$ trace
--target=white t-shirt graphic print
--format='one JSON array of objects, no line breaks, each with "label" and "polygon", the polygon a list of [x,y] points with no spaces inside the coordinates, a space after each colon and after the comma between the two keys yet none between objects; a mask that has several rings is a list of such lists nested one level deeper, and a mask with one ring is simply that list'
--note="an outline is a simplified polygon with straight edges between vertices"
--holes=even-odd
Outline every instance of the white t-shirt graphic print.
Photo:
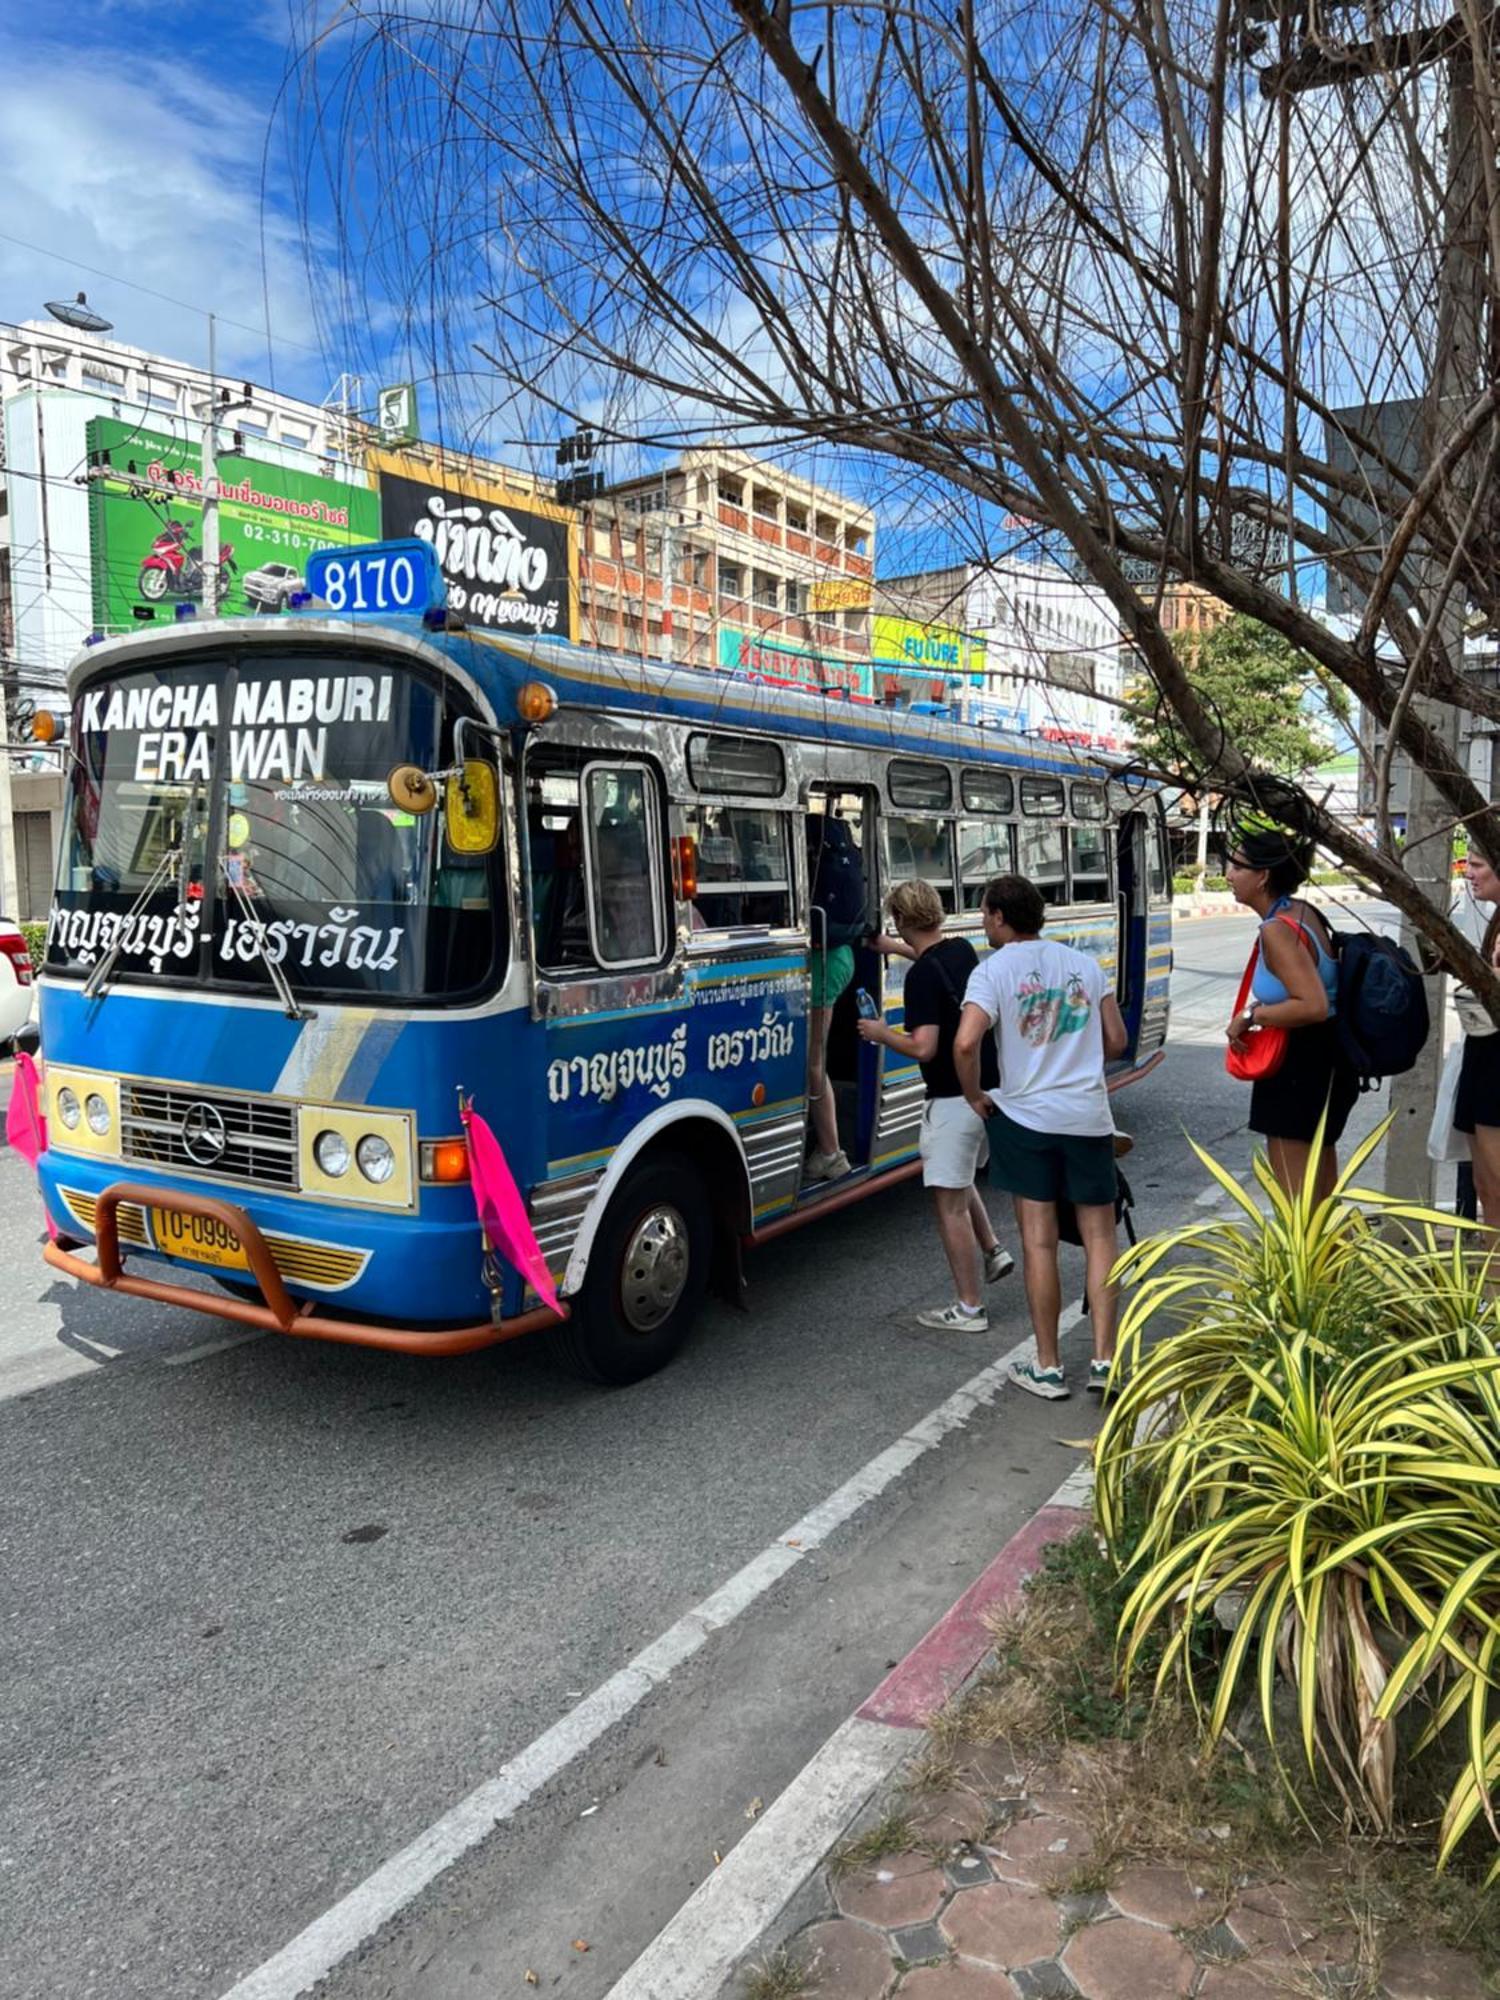
[{"label": "white t-shirt graphic print", "polygon": [[982,1009],[995,1027],[1000,1066],[1000,1085],[989,1093],[999,1108],[1017,1123],[1040,1133],[1106,1137],[1115,1129],[1105,1081],[1101,1003],[1109,988],[1098,961],[1060,942],[1040,939],[1013,942],[994,951],[972,973],[963,998]]}]

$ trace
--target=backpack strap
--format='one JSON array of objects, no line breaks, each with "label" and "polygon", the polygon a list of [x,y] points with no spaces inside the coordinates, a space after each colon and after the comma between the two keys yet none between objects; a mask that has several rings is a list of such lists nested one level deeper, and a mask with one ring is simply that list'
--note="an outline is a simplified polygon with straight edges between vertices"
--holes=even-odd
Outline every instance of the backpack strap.
[{"label": "backpack strap", "polygon": [[[939,982],[961,1017],[963,1002],[946,967],[940,958],[932,957],[932,969],[938,977]],[[933,947],[934,951],[941,947]]]}]

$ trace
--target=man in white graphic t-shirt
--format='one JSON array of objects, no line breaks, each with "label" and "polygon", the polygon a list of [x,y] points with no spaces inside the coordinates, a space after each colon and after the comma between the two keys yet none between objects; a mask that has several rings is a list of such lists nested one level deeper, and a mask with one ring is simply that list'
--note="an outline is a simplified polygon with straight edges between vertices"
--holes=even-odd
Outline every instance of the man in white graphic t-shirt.
[{"label": "man in white graphic t-shirt", "polygon": [[[1060,1306],[1058,1202],[1070,1201],[1075,1208],[1085,1251],[1094,1351],[1088,1387],[1098,1394],[1108,1389],[1116,1320],[1116,1298],[1108,1278],[1116,1257],[1114,1126],[1104,1074],[1105,1061],[1126,1051],[1128,1037],[1114,996],[1098,961],[1064,944],[1040,937],[1047,909],[1039,889],[1025,877],[1007,874],[988,883],[982,905],[985,934],[993,950],[969,978],[953,1052],[958,1078],[968,1103],[990,1121],[990,1179],[1013,1196],[1023,1248],[1025,1285],[1037,1346],[1036,1360],[1010,1366],[1017,1387],[1054,1400],[1069,1394],[1058,1346]],[[995,1032],[1001,1082],[987,1094],[979,1089],[979,1053],[985,1034]]]}]

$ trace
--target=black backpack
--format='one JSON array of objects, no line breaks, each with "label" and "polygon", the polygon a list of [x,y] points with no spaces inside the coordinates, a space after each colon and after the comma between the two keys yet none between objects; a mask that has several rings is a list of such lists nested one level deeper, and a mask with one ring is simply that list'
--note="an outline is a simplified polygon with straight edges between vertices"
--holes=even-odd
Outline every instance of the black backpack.
[{"label": "black backpack", "polygon": [[1404,1074],[1414,1066],[1429,1036],[1430,1020],[1426,992],[1419,968],[1403,948],[1383,935],[1368,931],[1340,933],[1329,931],[1338,967],[1336,1033],[1342,1057],[1367,1090],[1383,1079]]},{"label": "black backpack", "polygon": [[811,903],[826,914],[826,942],[829,947],[856,942],[868,932],[867,896],[861,854],[846,823],[835,816],[824,814],[809,816],[807,823],[812,885]]}]

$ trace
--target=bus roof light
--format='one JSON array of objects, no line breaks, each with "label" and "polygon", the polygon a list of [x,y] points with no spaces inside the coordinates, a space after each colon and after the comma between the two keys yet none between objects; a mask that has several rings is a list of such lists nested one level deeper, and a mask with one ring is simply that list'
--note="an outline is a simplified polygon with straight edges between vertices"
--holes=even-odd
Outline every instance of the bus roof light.
[{"label": "bus roof light", "polygon": [[548,684],[538,681],[531,681],[522,685],[517,694],[517,711],[523,721],[535,724],[545,722],[555,714],[557,706],[556,692]]}]

